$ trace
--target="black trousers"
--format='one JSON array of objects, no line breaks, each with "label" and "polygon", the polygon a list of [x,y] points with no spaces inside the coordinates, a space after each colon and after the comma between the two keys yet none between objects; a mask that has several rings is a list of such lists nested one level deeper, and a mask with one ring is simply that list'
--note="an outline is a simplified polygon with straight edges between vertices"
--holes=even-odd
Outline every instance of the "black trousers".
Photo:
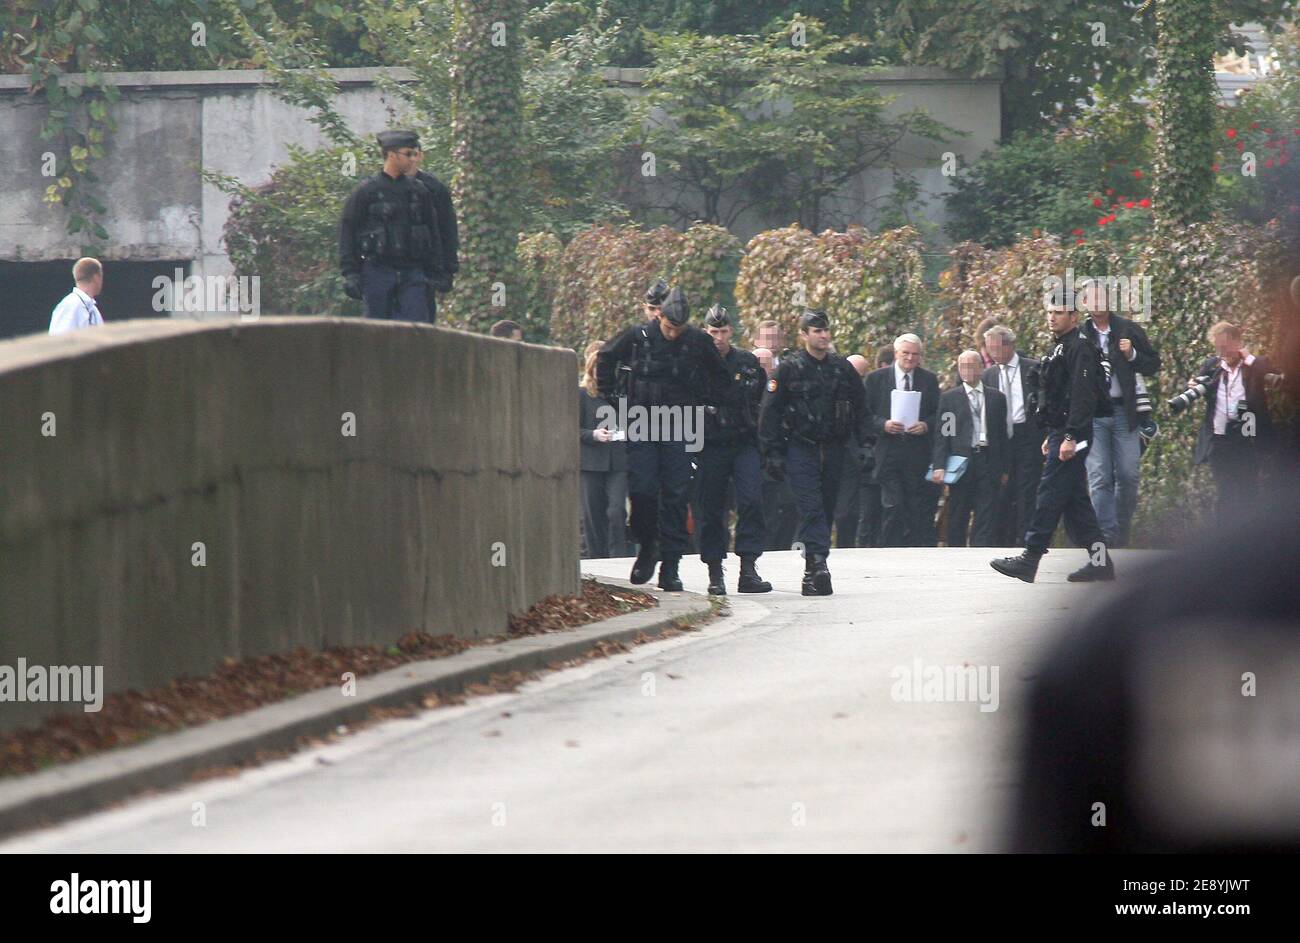
[{"label": "black trousers", "polygon": [[973,451],[961,478],[949,487],[949,496],[947,526],[947,547],[966,547],[970,517],[974,514],[974,526],[971,530],[971,547],[993,547],[996,518],[996,499],[999,483],[990,465],[987,449]]},{"label": "black trousers", "polygon": [[706,444],[699,457],[699,482],[695,518],[697,523],[701,561],[706,562],[720,562],[726,557],[730,536],[726,520],[729,503],[727,499],[728,483],[733,484],[737,515],[735,551],[738,555],[759,555],[763,552],[766,533],[763,514],[760,458],[757,446],[754,442],[732,443]]},{"label": "black trousers", "polygon": [[834,512],[834,542],[836,548],[852,548],[856,546],[862,509],[861,481],[863,476],[862,467],[857,455],[857,449],[845,448],[844,465]]},{"label": "black trousers", "polygon": [[1260,498],[1260,465],[1257,452],[1258,445],[1239,435],[1214,435],[1208,459],[1216,489],[1216,516],[1219,522],[1225,524],[1253,510]]},{"label": "black trousers", "polygon": [[1025,545],[1027,549],[1045,552],[1048,548],[1057,525],[1064,516],[1068,538],[1091,553],[1097,545],[1105,542],[1089,495],[1086,462],[1087,449],[1077,451],[1071,459],[1063,462],[1058,456],[1064,432],[1053,430],[1048,437],[1049,452],[1040,481],[1034,512],[1025,533]]},{"label": "black trousers", "polygon": [[880,545],[884,547],[934,546],[936,542],[934,523],[935,510],[942,488],[925,478],[927,463],[918,462],[907,455],[893,455],[877,470],[877,482],[880,489],[882,513]]},{"label": "black trousers", "polygon": [[775,551],[783,551],[791,549],[799,519],[799,513],[789,481],[775,481],[764,472],[762,480],[762,493],[766,531],[765,542],[765,549]]},{"label": "black trousers", "polygon": [[1011,466],[1009,478],[1005,486],[1000,486],[996,500],[998,511],[995,541],[997,546],[1020,546],[1034,510],[1039,482],[1044,464],[1041,447],[1044,434],[1032,420],[1014,426],[1011,441]]},{"label": "black trousers", "polygon": [[873,480],[873,469],[869,468],[862,473],[859,491],[859,504],[861,509],[855,546],[866,548],[881,546],[881,529],[882,511],[880,486]]},{"label": "black trousers", "polygon": [[626,471],[591,471],[583,470],[581,476],[583,525],[588,558],[620,557],[630,555],[626,537],[628,475]]},{"label": "black trousers", "polygon": [[838,441],[815,444],[792,438],[787,453],[787,472],[800,513],[797,540],[804,545],[805,557],[812,554],[824,556],[829,554],[833,516],[844,464],[844,444]]},{"label": "black trousers", "polygon": [[643,547],[658,544],[662,554],[680,556],[686,552],[688,537],[686,524],[689,492],[692,477],[691,454],[686,451],[686,443],[681,441],[633,441],[628,444],[628,485],[631,508],[629,523],[635,539]]}]

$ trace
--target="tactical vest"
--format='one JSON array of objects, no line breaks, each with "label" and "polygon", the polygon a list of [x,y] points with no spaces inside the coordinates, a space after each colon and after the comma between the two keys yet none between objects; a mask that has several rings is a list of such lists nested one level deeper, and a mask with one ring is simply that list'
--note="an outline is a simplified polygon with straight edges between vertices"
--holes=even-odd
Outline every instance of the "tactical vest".
[{"label": "tactical vest", "polygon": [[649,324],[636,329],[629,369],[628,397],[635,403],[646,405],[700,405],[704,403],[703,388],[704,371],[694,350],[687,342],[685,336],[670,344],[664,340],[657,344],[651,338]]},{"label": "tactical vest", "polygon": [[393,187],[376,185],[359,230],[358,249],[360,256],[398,267],[425,266],[440,267],[440,256],[438,250],[437,229],[420,196],[423,185],[413,181],[400,193]]},{"label": "tactical vest", "polygon": [[[785,425],[792,436],[819,443],[843,439],[852,433],[852,402],[851,381],[845,370],[834,368],[833,362],[816,365],[812,357],[804,351],[800,351],[789,358],[794,367],[792,379],[786,380],[787,402]],[[840,359],[833,354],[827,354],[827,358]]]},{"label": "tactical vest", "polygon": [[734,442],[756,434],[758,423],[758,400],[767,378],[758,360],[736,356],[727,361],[731,374],[731,380],[715,410],[706,413],[706,441]]}]

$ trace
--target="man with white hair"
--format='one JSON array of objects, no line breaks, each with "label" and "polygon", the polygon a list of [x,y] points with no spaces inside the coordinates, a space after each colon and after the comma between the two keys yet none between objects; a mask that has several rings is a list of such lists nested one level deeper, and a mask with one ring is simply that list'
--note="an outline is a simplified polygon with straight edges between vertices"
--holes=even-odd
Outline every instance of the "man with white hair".
[{"label": "man with white hair", "polygon": [[53,311],[49,328],[49,334],[56,334],[91,326],[102,325],[104,321],[96,300],[103,287],[103,266],[97,259],[85,257],[78,260],[73,267],[75,288],[61,300]]},{"label": "man with white hair", "polygon": [[[927,479],[940,393],[937,375],[920,367],[923,345],[917,334],[905,333],[896,338],[894,345],[895,359],[892,365],[874,371],[865,378],[867,421],[870,434],[874,435],[875,480],[880,485],[882,513],[880,545],[886,547],[901,546],[935,546],[934,509],[940,489]],[[892,419],[892,394],[894,390],[921,392],[920,419],[908,426]]]},{"label": "man with white hair", "polygon": [[949,507],[947,531],[947,547],[965,547],[969,520],[973,512],[972,546],[981,547],[993,546],[996,495],[999,486],[1006,481],[1009,449],[1006,427],[1006,400],[1000,392],[982,382],[983,361],[979,351],[967,350],[958,356],[958,370],[962,382],[941,395],[939,406],[939,428],[935,437],[932,480],[942,486],[950,457],[965,457],[965,465],[959,478],[949,485]]}]

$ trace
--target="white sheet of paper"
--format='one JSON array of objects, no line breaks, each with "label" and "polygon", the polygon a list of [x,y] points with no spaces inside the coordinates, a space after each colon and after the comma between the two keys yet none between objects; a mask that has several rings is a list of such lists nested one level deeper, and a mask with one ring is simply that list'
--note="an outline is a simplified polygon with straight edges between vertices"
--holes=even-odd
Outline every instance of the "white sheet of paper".
[{"label": "white sheet of paper", "polygon": [[907,428],[915,424],[918,420],[922,394],[918,391],[906,391],[894,389],[891,396],[891,420],[900,422]]},{"label": "white sheet of paper", "polygon": [[1076,443],[1076,452],[1084,450],[1088,447],[1088,440],[1082,440]]}]

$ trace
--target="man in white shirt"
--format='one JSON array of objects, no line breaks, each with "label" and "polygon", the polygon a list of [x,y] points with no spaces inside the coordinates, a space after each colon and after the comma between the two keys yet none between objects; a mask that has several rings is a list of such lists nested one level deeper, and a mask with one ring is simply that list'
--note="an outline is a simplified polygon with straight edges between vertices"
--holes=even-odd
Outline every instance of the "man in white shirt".
[{"label": "man in white shirt", "polygon": [[[1261,478],[1272,464],[1275,434],[1266,396],[1267,378],[1271,369],[1265,358],[1252,355],[1243,348],[1243,335],[1240,326],[1222,320],[1210,329],[1207,338],[1215,347],[1215,355],[1204,361],[1197,375],[1211,377],[1204,396],[1205,412],[1193,455],[1194,464],[1209,463],[1218,495],[1217,510],[1220,522],[1225,524],[1251,511],[1260,498]],[[1189,387],[1198,385],[1196,377],[1188,381]]]},{"label": "man in white shirt", "polygon": [[104,322],[95,299],[103,290],[103,266],[95,258],[85,257],[78,260],[73,267],[75,286],[72,291],[60,301],[53,311],[49,329],[49,334],[57,334],[81,328],[100,325]]},{"label": "man in white shirt", "polygon": [[1035,506],[1036,496],[1044,462],[1041,447],[1043,435],[1036,422],[1031,396],[1036,390],[1035,379],[1040,361],[1019,354],[1016,348],[1016,335],[1010,328],[997,324],[983,335],[987,351],[995,363],[983,372],[983,383],[1003,393],[1007,401],[1007,425],[1009,437],[1009,479],[996,498],[999,514],[995,538],[997,546],[1019,546]]},{"label": "man in white shirt", "polygon": [[936,433],[932,457],[932,479],[936,485],[942,485],[950,456],[963,456],[968,461],[960,479],[949,486],[949,510],[947,528],[947,547],[965,547],[970,517],[974,514],[972,546],[994,546],[995,500],[999,489],[1007,480],[1010,456],[1005,397],[997,389],[982,382],[983,361],[980,352],[969,350],[958,355],[958,371],[962,382],[940,396],[938,412],[939,427]]}]

